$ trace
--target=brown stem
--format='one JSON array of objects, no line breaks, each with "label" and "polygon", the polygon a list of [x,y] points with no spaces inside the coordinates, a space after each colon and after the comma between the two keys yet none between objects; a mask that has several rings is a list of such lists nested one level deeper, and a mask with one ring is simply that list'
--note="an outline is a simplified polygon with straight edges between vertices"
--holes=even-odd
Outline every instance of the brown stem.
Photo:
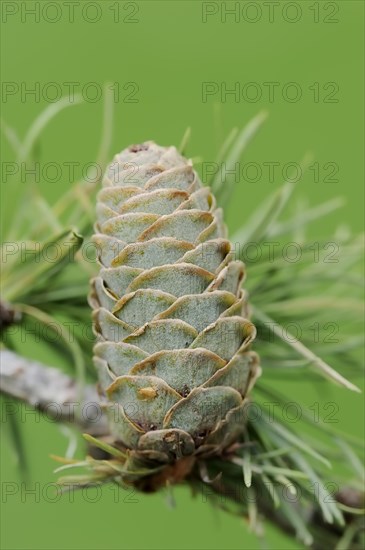
[{"label": "brown stem", "polygon": [[0,334],[10,326],[15,323],[19,321],[20,319],[19,313],[14,310],[11,305],[4,301],[0,300]]},{"label": "brown stem", "polygon": [[[336,548],[347,528],[356,524],[355,535],[351,543],[351,550],[363,550],[363,535],[365,527],[363,516],[359,516],[344,513],[345,524],[341,526],[325,522],[318,506],[314,502],[309,506],[305,506],[300,502],[291,504],[301,516],[313,538],[310,548],[314,550],[322,550],[326,548]],[[223,474],[221,478],[207,485],[201,483],[197,476],[191,480],[192,485],[202,491],[206,498],[211,499],[224,509],[230,509],[229,502],[236,504],[239,515],[247,515],[247,503],[244,499],[242,491],[237,491],[237,480],[233,480]],[[256,503],[259,514],[265,518],[288,535],[296,537],[297,532],[281,507],[275,508],[272,500],[261,491],[257,491]],[[335,496],[338,502],[354,508],[362,509],[364,505],[364,493],[353,488],[345,487]]]}]

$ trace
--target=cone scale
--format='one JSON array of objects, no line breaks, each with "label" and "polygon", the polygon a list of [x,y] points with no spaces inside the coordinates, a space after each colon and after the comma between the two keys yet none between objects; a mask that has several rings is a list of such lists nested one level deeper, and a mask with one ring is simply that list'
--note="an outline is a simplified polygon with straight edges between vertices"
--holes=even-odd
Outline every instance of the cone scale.
[{"label": "cone scale", "polygon": [[257,355],[248,349],[255,336],[255,327],[248,319],[246,295],[241,286],[244,276],[244,264],[235,260],[231,244],[227,239],[221,211],[209,189],[202,185],[190,162],[181,156],[174,147],[161,147],[151,142],[130,147],[115,157],[106,172],[97,200],[97,219],[94,238],[101,270],[93,281],[90,302],[94,310],[93,319],[97,342],[94,349],[94,362],[97,369],[101,391],[106,396],[110,430],[115,441],[139,461],[151,464],[175,464],[184,457],[205,457],[218,455],[239,439],[244,429],[248,394],[260,371]]}]

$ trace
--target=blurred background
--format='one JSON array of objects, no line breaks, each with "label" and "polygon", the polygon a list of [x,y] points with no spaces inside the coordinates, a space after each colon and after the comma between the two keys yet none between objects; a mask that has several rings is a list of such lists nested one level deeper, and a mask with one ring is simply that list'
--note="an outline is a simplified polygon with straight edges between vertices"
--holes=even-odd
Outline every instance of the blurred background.
[{"label": "blurred background", "polygon": [[[244,154],[233,198],[225,213],[230,232],[236,230],[259,202],[281,183],[308,150],[314,159],[298,185],[295,195],[311,205],[340,195],[346,199],[345,206],[312,227],[312,238],[341,224],[359,232],[363,222],[363,152],[364,148],[363,75],[364,4],[358,1],[314,2],[220,2],[139,0],[135,2],[112,1],[2,2],[2,95],[1,106],[3,120],[23,138],[35,117],[58,98],[70,94],[75,104],[57,115],[42,133],[38,154],[44,168],[39,184],[42,194],[53,202],[89,169],[97,154],[102,127],[104,84],[113,90],[114,128],[109,158],[131,143],[153,140],[163,145],[179,145],[188,126],[192,133],[185,153],[196,160],[204,181],[204,163],[215,161],[220,145],[233,127],[241,127],[263,109],[269,117]],[[9,446],[4,439],[1,454],[3,501],[1,547],[5,549],[179,549],[260,548],[257,538],[248,532],[245,521],[214,510],[199,494],[194,499],[186,488],[175,490],[176,507],[169,506],[165,495],[124,494],[111,487],[58,497],[52,491],[54,463],[48,454],[64,455],[69,440],[57,425],[27,412],[21,425],[30,466],[30,483],[25,494],[21,492],[20,478]],[[325,403],[336,402],[336,426],[357,436],[363,435],[362,397],[326,385]],[[28,184],[26,175],[19,173],[23,186],[12,187],[9,173],[14,156],[6,140],[2,144],[2,229],[8,225],[14,213],[17,195]],[[316,389],[283,380],[283,392],[305,401],[309,407],[323,401],[323,385]],[[267,525],[267,548],[286,549],[303,548]],[[49,350],[38,358],[60,367],[60,359]]]}]

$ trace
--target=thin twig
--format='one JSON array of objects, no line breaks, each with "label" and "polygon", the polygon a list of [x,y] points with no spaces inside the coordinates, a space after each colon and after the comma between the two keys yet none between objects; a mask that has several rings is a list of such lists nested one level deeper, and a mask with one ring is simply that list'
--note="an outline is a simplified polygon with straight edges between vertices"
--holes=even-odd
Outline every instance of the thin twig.
[{"label": "thin twig", "polygon": [[57,369],[23,357],[9,350],[0,350],[0,391],[24,402],[44,412],[55,420],[62,422],[73,422],[84,431],[94,435],[105,435],[109,432],[105,415],[101,407],[101,401],[95,386],[91,385],[85,386],[82,403],[78,397],[78,386],[76,380]]}]

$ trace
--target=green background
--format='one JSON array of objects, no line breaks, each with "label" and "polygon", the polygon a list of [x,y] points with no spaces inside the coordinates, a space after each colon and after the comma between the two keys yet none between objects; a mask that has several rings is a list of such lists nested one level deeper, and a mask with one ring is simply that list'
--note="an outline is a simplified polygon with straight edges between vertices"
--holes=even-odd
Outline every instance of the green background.
[{"label": "green background", "polygon": [[[282,181],[281,171],[288,162],[298,162],[306,151],[312,151],[320,169],[318,182],[310,169],[299,184],[297,193],[313,204],[341,195],[347,199],[342,210],[322,220],[313,231],[328,231],[339,223],[358,231],[362,226],[363,134],[363,25],[364,5],[362,1],[318,2],[295,2],[295,8],[281,1],[270,22],[268,6],[263,3],[258,12],[246,2],[210,2],[217,13],[202,20],[203,2],[177,1],[99,2],[99,21],[89,22],[97,14],[91,6],[82,16],[86,1],[76,3],[73,23],[69,22],[68,8],[60,1],[61,19],[52,23],[56,11],[41,12],[39,21],[24,10],[34,8],[34,2],[2,2],[2,79],[6,86],[18,87],[19,92],[2,96],[2,117],[22,138],[33,119],[50,103],[41,96],[51,81],[66,93],[66,82],[76,82],[76,92],[92,81],[100,87],[106,82],[119,83],[119,97],[115,105],[113,137],[110,156],[129,144],[151,139],[165,145],[179,144],[187,126],[193,128],[187,154],[214,162],[219,145],[233,126],[242,126],[263,108],[269,112],[268,120],[245,154],[244,163],[280,162],[273,182],[269,182],[265,170],[258,182],[240,181],[226,213],[226,220],[231,231],[239,226],[254,206]],[[198,494],[194,500],[186,489],[175,490],[176,507],[170,510],[163,495],[129,497],[105,487],[100,496],[91,490],[85,495],[75,494],[72,505],[68,496],[51,503],[53,495],[47,484],[55,480],[50,452],[64,456],[67,440],[56,425],[28,415],[22,425],[30,461],[32,486],[41,496],[28,494],[23,503],[20,492],[19,477],[6,441],[2,446],[2,488],[17,491],[2,504],[1,545],[4,549],[114,549],[260,548],[258,541],[247,529],[244,521],[214,510]],[[40,149],[42,162],[78,162],[80,167],[94,160],[99,145],[102,117],[102,101],[89,101],[87,96],[83,104],[67,109],[52,121],[43,134]],[[330,387],[326,400],[338,402],[339,427],[354,434],[362,435],[362,398]],[[268,526],[264,546],[279,549],[302,548]],[[12,214],[15,202],[15,191],[6,180],[3,185],[2,224],[6,225]],[[323,393],[288,384],[282,389],[310,404],[323,399]],[[53,201],[71,184],[66,175],[55,183],[41,182],[42,193]],[[285,86],[291,82],[302,91],[302,98],[296,102],[284,100]],[[214,82],[218,92],[202,101],[203,82]],[[222,85],[232,89],[236,82],[242,92],[241,97],[221,96]],[[326,163],[337,163],[337,181],[328,181]],[[40,86],[40,97],[22,96],[26,86]],[[133,103],[127,101],[132,88],[122,89],[130,81],[139,86]],[[224,6],[228,9],[238,5],[239,13],[222,21]],[[274,99],[270,102],[266,82],[277,82]],[[13,161],[11,149],[3,143],[3,161]],[[263,93],[257,101],[247,100],[247,94],[254,89]],[[19,8],[16,14],[7,16],[9,3]],[[335,102],[328,102],[328,94],[336,87]],[[289,22],[295,16],[294,10],[300,9],[298,22]],[[313,85],[319,89],[319,97],[314,96]],[[38,2],[42,10],[49,2]],[[114,19],[118,5],[119,22]],[[254,83],[249,91],[246,83]]]}]

